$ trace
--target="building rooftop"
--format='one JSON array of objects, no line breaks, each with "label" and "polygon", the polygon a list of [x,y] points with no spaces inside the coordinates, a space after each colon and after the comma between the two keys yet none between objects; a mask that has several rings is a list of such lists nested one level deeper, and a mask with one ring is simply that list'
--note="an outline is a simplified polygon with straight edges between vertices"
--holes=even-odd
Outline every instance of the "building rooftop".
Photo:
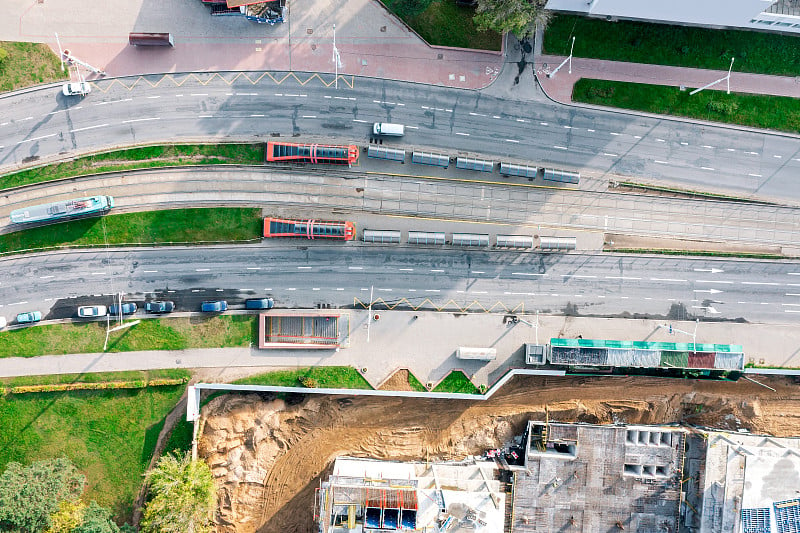
[{"label": "building rooftop", "polygon": [[675,427],[571,424],[536,422],[529,422],[524,471],[516,472],[513,497],[514,508],[512,529],[513,533],[568,531],[631,531],[640,532],[677,531],[680,511],[680,483],[686,431]]}]

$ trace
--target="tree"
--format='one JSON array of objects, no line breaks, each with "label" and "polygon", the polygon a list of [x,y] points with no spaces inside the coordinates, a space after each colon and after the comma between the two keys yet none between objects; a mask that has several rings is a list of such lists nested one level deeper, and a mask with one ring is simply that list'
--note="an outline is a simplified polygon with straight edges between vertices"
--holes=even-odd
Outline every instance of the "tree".
[{"label": "tree", "polygon": [[205,462],[191,459],[190,453],[179,455],[168,454],[160,458],[154,469],[147,474],[146,479],[152,497],[146,506],[141,524],[142,533],[204,533],[212,531],[210,519],[216,500],[211,470]]},{"label": "tree", "polygon": [[474,21],[479,30],[491,30],[501,33],[512,33],[521,39],[532,33],[536,25],[546,26],[550,19],[552,13],[545,9],[546,0],[478,0]]},{"label": "tree", "polygon": [[84,512],[86,508],[86,504],[79,500],[63,500],[59,502],[57,510],[50,516],[51,525],[46,533],[70,533],[84,521]]},{"label": "tree", "polygon": [[84,489],[85,478],[67,458],[59,458],[32,463],[27,468],[16,462],[9,463],[0,478],[0,530],[10,530],[22,533],[37,533],[51,527],[51,515],[59,509],[59,503],[64,500],[77,501]]},{"label": "tree", "polygon": [[85,509],[82,522],[74,529],[69,533],[120,533],[120,529],[112,520],[111,512],[107,509],[100,506],[96,501],[92,500]]}]

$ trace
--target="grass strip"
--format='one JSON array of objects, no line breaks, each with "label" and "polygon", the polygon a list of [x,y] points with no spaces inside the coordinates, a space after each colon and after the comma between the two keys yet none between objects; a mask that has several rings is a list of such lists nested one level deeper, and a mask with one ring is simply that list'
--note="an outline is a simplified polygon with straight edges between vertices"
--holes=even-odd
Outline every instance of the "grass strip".
[{"label": "grass strip", "polygon": [[261,209],[255,208],[207,208],[203,209],[177,209],[110,215],[66,222],[0,235],[0,253],[64,246],[78,247],[95,245],[181,243],[220,241],[224,242],[257,240],[261,237],[262,225]]},{"label": "grass strip", "polygon": [[88,486],[87,498],[97,500],[101,505],[110,507],[118,521],[130,520],[133,502],[154,449],[156,438],[166,416],[178,401],[185,387],[177,385],[130,390],[76,391],[9,395],[0,399],[0,472],[11,461],[26,463],[42,458],[67,456],[87,476]]},{"label": "grass strip", "polygon": [[255,144],[199,144],[177,145],[155,145],[100,153],[78,158],[68,161],[26,169],[5,175],[0,178],[0,190],[64,178],[105,172],[171,166],[230,164],[260,164],[264,162],[264,143]]},{"label": "grass strip", "polygon": [[620,61],[710,69],[727,71],[732,57],[735,57],[734,71],[788,76],[800,75],[800,37],[783,34],[753,31],[712,29],[628,21],[609,22],[601,19],[567,15],[556,15],[549,24],[545,33],[543,45],[545,53],[568,56],[572,37],[575,36],[574,56]]},{"label": "grass strip", "polygon": [[473,20],[475,13],[474,7],[463,6],[456,4],[455,0],[382,0],[385,6],[413,29],[427,42],[432,45],[496,51],[501,50],[502,36],[494,31],[479,31]]},{"label": "grass strip", "polygon": [[408,371],[408,383],[410,387],[413,391],[420,392],[426,392],[427,390],[425,386],[418,380],[414,374]]},{"label": "grass strip", "polygon": [[462,370],[454,370],[445,377],[432,391],[437,392],[463,393],[472,394],[480,394],[479,390]]},{"label": "grass strip", "polygon": [[651,113],[678,116],[796,133],[800,133],[800,98],[734,93],[729,95],[722,91],[707,90],[692,96],[676,87],[612,81],[582,78],[573,86],[572,101],[643,111]]},{"label": "grass strip", "polygon": [[643,254],[676,255],[687,256],[728,257],[755,259],[787,259],[786,255],[762,253],[737,252],[702,251],[694,250],[660,249],[632,248],[615,248],[613,249],[604,249],[603,252],[616,253]]},{"label": "grass strip", "polygon": [[192,376],[189,371],[181,369],[161,369],[157,370],[106,372],[98,373],[64,374],[10,377],[0,378],[0,386],[7,388],[38,385],[78,384],[83,383],[89,384],[109,382],[141,380],[145,381],[167,379],[187,380]]},{"label": "grass strip", "polygon": [[[247,347],[257,336],[257,315],[223,315],[211,317],[145,319],[135,326],[111,333],[107,352],[122,352],[152,350],[182,350],[194,348]],[[105,322],[89,322],[85,323],[47,325],[0,332],[0,357],[34,357],[44,355],[61,355],[75,353],[102,353],[105,339]]]},{"label": "grass strip", "polygon": [[273,386],[323,388],[368,389],[373,389],[356,368],[345,366],[319,366],[317,367],[307,367],[289,370],[280,370],[254,375],[234,381],[235,384]]},{"label": "grass strip", "polygon": [[[38,43],[0,41],[0,92],[5,92],[34,85],[68,79],[67,73],[61,70],[61,66],[59,58],[47,45]],[[55,91],[61,89],[53,89],[55,97]]]},{"label": "grass strip", "polygon": [[614,183],[614,188],[621,187],[639,191],[649,191],[664,192],[691,198],[698,198],[729,201],[733,202],[750,203],[764,205],[781,205],[775,203],[757,199],[736,196],[719,193],[709,192],[683,188],[624,181],[619,181]]}]

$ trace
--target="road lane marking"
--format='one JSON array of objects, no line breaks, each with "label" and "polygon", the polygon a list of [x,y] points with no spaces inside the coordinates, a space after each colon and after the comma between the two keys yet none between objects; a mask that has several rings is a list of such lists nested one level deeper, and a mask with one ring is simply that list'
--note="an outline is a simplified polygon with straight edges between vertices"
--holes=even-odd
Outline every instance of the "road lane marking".
[{"label": "road lane marking", "polygon": [[777,154],[772,156],[775,158],[779,158],[779,159],[783,157],[784,156],[778,155]]},{"label": "road lane marking", "polygon": [[412,268],[401,268],[397,270],[401,271],[414,271],[414,269]]},{"label": "road lane marking", "polygon": [[348,269],[351,270],[363,270],[364,267],[360,266],[349,266]]},{"label": "road lane marking", "polygon": [[297,289],[295,288],[286,288],[287,291],[294,291]]},{"label": "road lane marking", "polygon": [[197,267],[196,272],[201,272],[208,271],[211,269],[207,268],[198,268]]},{"label": "road lane marking", "polygon": [[776,282],[756,282],[742,281],[744,282],[740,282],[744,285],[761,285],[776,286],[780,284]]},{"label": "road lane marking", "polygon": [[309,270],[313,268],[310,266],[299,266],[296,268],[304,270]]},{"label": "road lane marking", "polygon": [[565,128],[563,129],[572,129],[572,126],[566,125],[562,126]]},{"label": "road lane marking", "polygon": [[667,142],[663,139],[661,139],[657,138],[656,141],[659,142]]},{"label": "road lane marking", "polygon": [[715,147],[708,145],[702,145],[703,148],[712,149]]},{"label": "road lane marking", "polygon": [[697,279],[699,280],[694,280],[698,283],[708,283],[727,284],[731,284],[735,283],[732,281],[712,280],[701,280]]},{"label": "road lane marking", "polygon": [[39,276],[39,279],[48,279],[56,277],[53,275],[48,275],[46,276]]},{"label": "road lane marking", "polygon": [[318,117],[314,115],[303,115],[302,118],[307,119],[315,119]]},{"label": "road lane marking", "polygon": [[56,133],[55,133],[47,135],[33,138],[20,141],[16,144],[21,144],[25,142],[31,142],[47,138],[52,137],[56,135]]},{"label": "road lane marking", "polygon": [[704,170],[710,171],[714,171],[715,169],[711,167],[709,167],[701,166],[700,168]]},{"label": "road lane marking", "polygon": [[510,273],[513,275],[530,276],[546,276],[546,274],[540,273],[529,273],[515,272]]},{"label": "road lane marking", "polygon": [[583,279],[593,279],[598,277],[595,275],[581,275],[563,274],[562,277],[567,277]]},{"label": "road lane marking", "polygon": [[470,134],[466,133],[459,132],[455,132],[455,135],[464,136],[470,136]]},{"label": "road lane marking", "polygon": [[615,132],[608,132],[613,136],[618,136],[622,134]]},{"label": "road lane marking", "polygon": [[405,127],[408,129],[420,129],[416,126],[406,125]]},{"label": "road lane marking", "polygon": [[763,176],[761,174],[749,173],[748,176],[753,177],[757,177],[759,178]]},{"label": "road lane marking", "polygon": [[252,118],[256,118],[265,117],[265,115],[263,114],[251,114],[250,117]]},{"label": "road lane marking", "polygon": [[486,272],[482,271],[471,271],[472,274],[483,274]]},{"label": "road lane marking", "polygon": [[437,293],[441,291],[438,289],[428,289],[424,291],[427,292]]},{"label": "road lane marking", "polygon": [[489,115],[481,114],[482,113],[469,112],[469,115],[472,116],[479,116],[486,117]]},{"label": "road lane marking", "polygon": [[735,149],[731,148],[730,148],[725,149],[729,152],[735,152]]},{"label": "road lane marking", "polygon": [[602,154],[608,157],[613,157],[611,158],[619,157],[619,154],[607,153]]},{"label": "road lane marking", "polygon": [[147,121],[160,120],[160,117],[150,117],[148,118],[134,119],[123,121],[121,122],[124,124],[129,123],[142,122]]},{"label": "road lane marking", "polygon": [[566,147],[561,146],[557,145],[554,145],[553,148],[563,150],[568,150],[568,148]]},{"label": "road lane marking", "polygon": [[104,272],[92,272],[91,275],[106,275],[106,273]]},{"label": "road lane marking", "polygon": [[506,142],[513,143],[519,143],[519,141],[518,140],[510,139],[505,139]]},{"label": "road lane marking", "polygon": [[318,291],[321,289],[319,288],[312,288],[312,291]]},{"label": "road lane marking", "polygon": [[208,93],[191,93],[190,96],[208,96]]},{"label": "road lane marking", "polygon": [[106,123],[107,124],[103,124],[86,127],[69,130],[70,132],[71,133],[83,131],[100,128],[103,127],[110,125]]},{"label": "road lane marking", "polygon": [[156,273],[159,271],[155,270],[144,270],[143,273]]},{"label": "road lane marking", "polygon": [[145,98],[150,99],[157,99],[161,97],[162,96],[148,96]]},{"label": "road lane marking", "polygon": [[654,160],[655,163],[660,164],[669,164],[668,162],[660,160]]},{"label": "road lane marking", "polygon": [[10,306],[21,305],[28,304],[28,301],[19,301],[21,302],[17,302],[8,304]]},{"label": "road lane marking", "polygon": [[686,142],[680,142],[680,144],[684,146],[688,146],[688,143]]},{"label": "road lane marking", "polygon": [[389,288],[379,288],[376,290],[380,291],[387,292],[392,292],[393,289]]},{"label": "road lane marking", "polygon": [[444,270],[440,269],[431,269],[430,272],[444,272]]},{"label": "road lane marking", "polygon": [[593,133],[597,130],[593,129],[587,129],[588,132],[591,132]]},{"label": "road lane marking", "polygon": [[353,119],[353,122],[364,123],[368,123],[368,121],[359,119]]},{"label": "road lane marking", "polygon": [[620,276],[605,276],[605,279],[609,279],[628,280],[640,280],[642,279],[638,277]]},{"label": "road lane marking", "polygon": [[544,126],[548,126],[550,124],[546,122],[540,122],[540,125]]},{"label": "road lane marking", "polygon": [[688,280],[683,279],[669,278],[650,278],[650,281],[669,282],[685,282]]}]

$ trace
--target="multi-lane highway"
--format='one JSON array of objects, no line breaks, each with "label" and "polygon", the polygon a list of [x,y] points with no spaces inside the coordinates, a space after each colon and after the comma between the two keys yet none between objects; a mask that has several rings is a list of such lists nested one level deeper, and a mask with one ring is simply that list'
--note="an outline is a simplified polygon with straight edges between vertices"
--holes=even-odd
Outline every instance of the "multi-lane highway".
[{"label": "multi-lane highway", "polygon": [[134,83],[135,79],[98,81],[93,92],[84,99],[61,96],[58,88],[43,89],[0,99],[0,167],[60,154],[68,154],[114,145],[163,140],[247,138],[322,136],[365,143],[373,121],[392,121],[407,124],[406,145],[510,158],[593,172],[599,176],[639,176],[671,181],[686,185],[732,190],[740,193],[765,195],[796,203],[800,198],[800,187],[796,178],[800,168],[800,145],[796,138],[564,106],[546,101],[512,101],[489,96],[485,93],[355,77],[353,89],[342,83],[337,90],[314,79],[303,85],[290,77],[278,85],[266,76],[255,86],[239,77],[233,84],[208,74],[201,82],[192,77],[180,78],[180,85],[171,80],[154,77]]},{"label": "multi-lane highway", "polygon": [[497,252],[395,247],[351,244],[301,246],[271,243],[267,245],[103,251],[78,251],[7,258],[0,261],[0,314],[10,319],[18,312],[39,309],[47,319],[74,317],[78,304],[111,303],[112,295],[123,291],[129,300],[174,299],[179,310],[198,311],[200,300],[224,298],[234,305],[249,297],[265,295],[274,297],[279,307],[351,306],[358,301],[368,305],[370,298],[390,305],[480,309],[489,308],[605,316],[649,315],[677,319],[700,317],[768,322],[793,323],[800,319],[800,262],[728,261],[673,257]]}]

